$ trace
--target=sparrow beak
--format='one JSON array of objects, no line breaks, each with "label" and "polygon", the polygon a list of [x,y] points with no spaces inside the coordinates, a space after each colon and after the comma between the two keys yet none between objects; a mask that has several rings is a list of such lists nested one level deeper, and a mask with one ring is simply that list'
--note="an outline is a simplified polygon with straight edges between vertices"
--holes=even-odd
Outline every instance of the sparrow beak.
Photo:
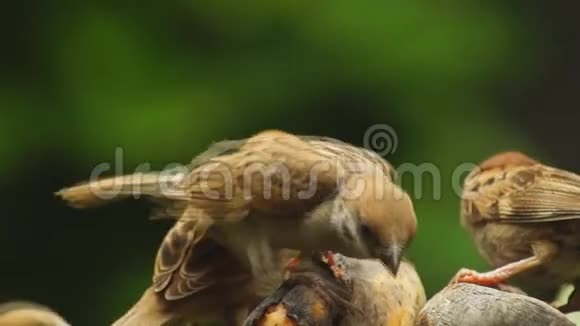
[{"label": "sparrow beak", "polygon": [[389,248],[381,250],[381,255],[380,253],[379,258],[394,276],[396,276],[399,268],[402,257],[402,250],[398,246],[394,245]]}]

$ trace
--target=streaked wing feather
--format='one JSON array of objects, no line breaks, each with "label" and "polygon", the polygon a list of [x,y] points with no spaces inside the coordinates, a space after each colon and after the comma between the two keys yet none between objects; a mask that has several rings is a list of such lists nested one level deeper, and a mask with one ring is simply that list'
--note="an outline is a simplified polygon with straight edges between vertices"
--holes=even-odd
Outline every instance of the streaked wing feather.
[{"label": "streaked wing feather", "polygon": [[188,166],[192,170],[204,164],[210,160],[216,157],[227,155],[237,152],[240,148],[245,142],[245,140],[224,140],[222,141],[216,142],[209,146],[208,149],[195,157]]},{"label": "streaked wing feather", "polygon": [[[259,134],[249,139],[237,150],[228,155],[213,158],[193,171],[182,186],[188,190],[190,204],[202,209],[209,215],[227,222],[236,222],[245,217],[251,211],[259,214],[273,216],[285,215],[290,216],[300,216],[323,198],[336,190],[340,172],[337,165],[338,157],[321,153],[299,138],[283,132],[272,131]],[[314,187],[315,192],[308,193]]]},{"label": "streaked wing feather", "polygon": [[304,140],[319,151],[333,154],[340,158],[347,163],[358,164],[362,163],[372,169],[380,169],[383,174],[390,177],[391,181],[397,181],[398,177],[396,170],[392,166],[392,165],[378,154],[365,148],[358,147],[342,141],[327,137],[313,136],[298,136],[303,140]]},{"label": "streaked wing feather", "polygon": [[[181,183],[171,184],[171,189],[168,184],[163,190],[163,197],[151,197],[150,200],[156,204],[150,215],[150,219],[154,220],[171,218],[169,219],[175,219],[183,216],[184,212],[188,206],[189,195],[181,185]],[[230,154],[237,151],[245,141],[243,140],[224,140],[210,145],[208,149],[195,157],[187,166],[176,168],[175,172],[184,172],[188,175],[191,171],[217,157]],[[169,169],[163,172],[168,173]]]},{"label": "streaked wing feather", "polygon": [[165,297],[169,300],[174,300],[189,295],[199,288],[197,280],[202,278],[206,272],[201,265],[196,268],[190,268],[192,263],[192,257],[199,256],[199,251],[203,249],[197,248],[196,244],[203,238],[207,230],[205,225],[196,220],[178,221],[172,229],[168,232],[159,249],[155,263],[153,282],[153,289],[157,292],[165,292]]},{"label": "streaked wing feather", "polygon": [[167,286],[171,280],[173,274],[179,267],[183,263],[184,259],[192,245],[193,233],[194,221],[188,221],[186,222],[177,222],[174,226],[166,235],[158,251],[155,263],[153,282],[154,291],[158,292],[163,291]]},{"label": "streaked wing feather", "polygon": [[219,288],[228,290],[235,289],[242,291],[242,288],[251,278],[250,274],[243,266],[228,250],[211,239],[205,238],[198,243],[195,247],[191,248],[180,267],[174,274],[171,282],[165,290],[164,297],[168,300],[177,300],[194,295],[203,291],[214,291]]},{"label": "streaked wing feather", "polygon": [[580,217],[580,176],[563,170],[548,167],[541,165],[537,165],[522,169],[507,177],[514,188],[507,191],[505,196],[501,196],[497,203],[497,207],[499,219],[506,222],[529,223],[547,222],[576,219]]}]

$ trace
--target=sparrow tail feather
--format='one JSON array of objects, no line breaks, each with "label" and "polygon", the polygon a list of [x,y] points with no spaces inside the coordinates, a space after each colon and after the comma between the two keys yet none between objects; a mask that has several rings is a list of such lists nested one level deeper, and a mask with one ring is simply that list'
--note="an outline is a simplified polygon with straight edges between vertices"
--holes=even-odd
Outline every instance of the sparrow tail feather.
[{"label": "sparrow tail feather", "polygon": [[171,174],[155,172],[151,173],[139,173],[91,181],[63,189],[54,194],[66,201],[71,206],[77,208],[86,208],[99,206],[114,200],[126,199],[130,197],[137,198],[143,196],[147,196],[156,198],[181,199],[185,197],[184,190],[174,186],[186,176],[183,174]]}]

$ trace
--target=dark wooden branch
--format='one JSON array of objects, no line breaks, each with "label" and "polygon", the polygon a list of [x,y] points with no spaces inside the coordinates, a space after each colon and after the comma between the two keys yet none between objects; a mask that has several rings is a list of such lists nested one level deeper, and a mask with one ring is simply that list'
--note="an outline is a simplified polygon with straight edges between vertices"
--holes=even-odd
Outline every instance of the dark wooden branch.
[{"label": "dark wooden branch", "polygon": [[573,326],[575,325],[556,309],[545,303],[534,298],[519,294],[505,292],[490,288],[471,284],[455,284],[447,287],[430,299],[420,313],[417,322],[417,326],[502,326],[506,325],[515,326]]}]

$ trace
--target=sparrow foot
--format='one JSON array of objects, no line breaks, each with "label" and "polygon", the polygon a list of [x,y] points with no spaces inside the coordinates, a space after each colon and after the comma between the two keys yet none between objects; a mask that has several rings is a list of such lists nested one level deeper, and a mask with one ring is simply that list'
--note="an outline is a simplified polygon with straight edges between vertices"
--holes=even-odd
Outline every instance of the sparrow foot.
[{"label": "sparrow foot", "polygon": [[344,270],[337,263],[335,259],[334,254],[332,251],[325,251],[321,253],[323,262],[327,264],[332,271],[335,278],[342,280],[346,280],[346,276]]},{"label": "sparrow foot", "polygon": [[495,270],[490,272],[480,273],[476,271],[464,268],[462,268],[451,280],[450,284],[463,283],[470,283],[490,287],[499,287],[505,282],[509,275],[508,275],[502,271]]},{"label": "sparrow foot", "polygon": [[455,275],[451,282],[452,283],[470,283],[487,286],[497,287],[499,284],[504,283],[511,277],[520,273],[531,269],[537,267],[550,260],[557,251],[557,248],[551,243],[539,242],[532,244],[533,256],[517,261],[508,264],[500,267],[488,272],[480,273],[473,270],[463,268]]}]

